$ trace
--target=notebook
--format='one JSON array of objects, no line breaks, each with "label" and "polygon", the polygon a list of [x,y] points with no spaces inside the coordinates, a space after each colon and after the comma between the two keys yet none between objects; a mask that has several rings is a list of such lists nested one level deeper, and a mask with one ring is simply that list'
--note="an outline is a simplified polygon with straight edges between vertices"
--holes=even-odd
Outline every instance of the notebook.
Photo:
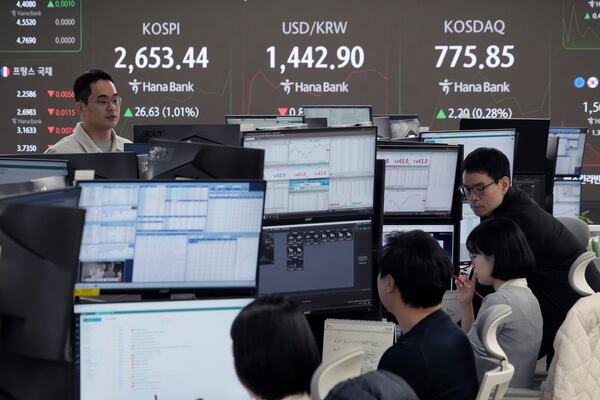
[{"label": "notebook", "polygon": [[361,369],[361,374],[376,370],[382,356],[387,349],[392,346],[395,340],[395,326],[394,322],[362,320],[327,319],[324,324],[323,359],[324,363],[336,356],[340,352],[361,346],[366,352]]}]

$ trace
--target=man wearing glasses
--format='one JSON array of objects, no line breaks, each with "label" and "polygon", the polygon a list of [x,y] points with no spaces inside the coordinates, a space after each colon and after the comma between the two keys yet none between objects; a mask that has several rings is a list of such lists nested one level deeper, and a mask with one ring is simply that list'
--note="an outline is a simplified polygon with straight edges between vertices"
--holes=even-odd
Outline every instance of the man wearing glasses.
[{"label": "man wearing glasses", "polygon": [[115,152],[124,151],[124,143],[131,143],[130,141],[117,135],[114,130],[120,118],[120,107],[123,100],[117,93],[112,77],[106,72],[99,70],[89,70],[76,79],[74,86],[75,107],[82,120],[75,126],[74,133],[62,139],[53,146],[47,149],[45,153],[84,153]]},{"label": "man wearing glasses", "polygon": [[[552,346],[556,332],[566,317],[566,314],[579,297],[569,285],[568,276],[570,267],[575,259],[586,250],[578,244],[575,237],[555,218],[544,210],[525,193],[518,189],[510,186],[510,166],[507,157],[497,149],[489,148],[478,148],[466,156],[462,166],[462,176],[463,184],[460,188],[462,195],[468,200],[473,212],[483,220],[495,216],[501,216],[511,219],[521,228],[536,258],[536,270],[527,277],[528,285],[539,301],[543,319],[543,337],[540,352],[540,358],[547,354],[548,366],[554,353]],[[486,292],[485,287],[478,286],[476,290]]]}]

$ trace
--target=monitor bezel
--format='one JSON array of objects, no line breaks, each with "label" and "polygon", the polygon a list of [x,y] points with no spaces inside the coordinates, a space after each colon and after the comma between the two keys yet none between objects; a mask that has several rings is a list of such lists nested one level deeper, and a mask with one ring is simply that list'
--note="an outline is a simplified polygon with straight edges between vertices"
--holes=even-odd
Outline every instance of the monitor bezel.
[{"label": "monitor bezel", "polygon": [[[133,132],[134,144],[140,144],[147,143],[151,139],[172,140],[170,141],[203,143],[217,145],[241,146],[242,138],[242,132],[234,126],[227,124],[137,124],[133,126]],[[166,130],[184,129],[190,129],[189,133],[182,134],[181,137],[172,138],[163,136],[163,132],[160,132],[160,135],[154,135],[150,136],[142,134],[152,128],[156,131],[161,127]],[[218,141],[215,139],[202,138],[201,134],[202,129],[209,131],[213,129],[217,130],[230,131],[224,137],[231,140]],[[196,134],[192,131],[196,130],[200,133]],[[194,136],[201,140],[193,140]]]},{"label": "monitor bezel", "polygon": [[[88,296],[86,289],[98,290],[100,295],[109,294],[140,294],[145,299],[161,299],[168,298],[173,294],[193,294],[197,297],[207,298],[211,298],[219,295],[231,297],[237,296],[242,297],[252,296],[256,295],[259,279],[259,275],[258,261],[259,253],[257,250],[256,271],[254,285],[246,286],[195,286],[175,287],[153,286],[150,282],[148,286],[141,287],[105,288],[92,286],[80,287],[80,261],[78,264],[78,269],[76,275],[75,288],[77,297]],[[141,185],[164,184],[174,183],[181,184],[192,184],[196,183],[203,184],[229,184],[244,183],[262,185],[265,194],[263,198],[262,212],[264,215],[264,205],[266,197],[266,181],[262,180],[234,180],[226,179],[210,180],[206,179],[200,180],[176,180],[170,179],[160,180],[112,180],[84,181],[78,182],[78,187],[82,184],[133,184]],[[260,231],[261,233],[264,223],[264,219],[261,219]],[[259,234],[259,246],[260,246],[260,232]],[[83,289],[79,294],[78,289]]]}]

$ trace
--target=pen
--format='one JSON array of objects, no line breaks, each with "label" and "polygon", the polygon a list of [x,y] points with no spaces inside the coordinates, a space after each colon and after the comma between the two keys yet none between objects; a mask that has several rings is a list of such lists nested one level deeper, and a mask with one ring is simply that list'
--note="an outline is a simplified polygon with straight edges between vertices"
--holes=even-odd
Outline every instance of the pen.
[{"label": "pen", "polygon": [[[472,289],[473,293],[483,300],[485,298],[473,288]],[[464,281],[457,275],[453,275],[456,280],[464,284]]]}]

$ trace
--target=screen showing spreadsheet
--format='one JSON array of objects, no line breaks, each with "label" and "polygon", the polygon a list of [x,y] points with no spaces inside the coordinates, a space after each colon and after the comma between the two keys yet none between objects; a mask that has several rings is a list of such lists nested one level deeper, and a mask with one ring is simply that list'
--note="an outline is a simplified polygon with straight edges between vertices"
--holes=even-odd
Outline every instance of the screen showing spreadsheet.
[{"label": "screen showing spreadsheet", "polygon": [[249,399],[248,393],[239,381],[235,372],[230,335],[231,326],[236,316],[251,300],[246,298],[156,302],[81,304],[75,305],[74,344],[76,379],[76,398],[80,400],[94,400],[219,399],[228,400]]},{"label": "screen showing spreadsheet", "polygon": [[514,159],[516,140],[516,134],[514,129],[508,129],[504,130],[484,130],[462,131],[451,131],[425,132],[420,135],[425,143],[434,143],[461,144],[464,146],[463,157],[465,157],[475,149],[481,147],[487,147],[496,148],[507,156],[510,166],[511,180],[513,173]]},{"label": "screen showing spreadsheet", "polygon": [[579,176],[581,172],[587,132],[587,128],[561,127],[550,127],[549,132],[549,136],[559,136],[559,141],[555,174],[557,176]]},{"label": "screen showing spreadsheet", "polygon": [[377,158],[385,160],[385,178],[384,213],[388,216],[392,215],[405,216],[419,215],[428,216],[445,216],[450,215],[454,198],[457,190],[457,177],[460,160],[459,155],[460,148],[458,146],[438,147],[430,146],[391,145],[389,146],[379,146],[377,152]]},{"label": "screen showing spreadsheet", "polygon": [[265,149],[264,178],[267,182],[267,196],[265,204],[265,218],[276,218],[294,216],[314,216],[322,214],[371,212],[373,207],[374,174],[376,138],[376,127],[360,127],[358,128],[312,129],[292,131],[251,132],[244,135],[244,147]]},{"label": "screen showing spreadsheet", "polygon": [[455,232],[454,225],[450,224],[383,224],[383,245],[387,241],[386,236],[392,232],[397,231],[405,232],[415,230],[421,230],[431,235],[439,244],[448,256],[451,262],[454,262]]},{"label": "screen showing spreadsheet", "polygon": [[80,207],[87,211],[80,253],[80,265],[76,287],[123,290],[139,288],[181,288],[256,287],[258,249],[262,222],[265,181],[242,182],[208,181],[90,181],[80,182],[81,190]]},{"label": "screen showing spreadsheet", "polygon": [[582,182],[578,180],[554,180],[553,199],[553,216],[579,216],[581,209],[581,196]]}]

